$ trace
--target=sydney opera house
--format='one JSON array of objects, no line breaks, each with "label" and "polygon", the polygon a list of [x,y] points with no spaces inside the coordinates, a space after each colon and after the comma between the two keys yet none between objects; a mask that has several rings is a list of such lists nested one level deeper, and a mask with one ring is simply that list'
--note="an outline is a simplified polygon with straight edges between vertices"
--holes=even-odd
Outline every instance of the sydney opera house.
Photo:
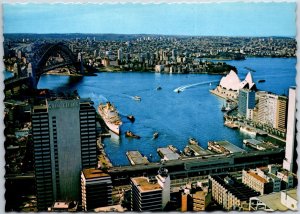
[{"label": "sydney opera house", "polygon": [[253,80],[251,73],[249,71],[248,73],[245,79],[246,80],[241,81],[235,71],[231,70],[230,73],[223,77],[222,78],[218,86],[213,90],[211,90],[211,92],[223,98],[231,100],[236,100],[238,97],[239,91],[240,89],[257,90],[256,86]]}]

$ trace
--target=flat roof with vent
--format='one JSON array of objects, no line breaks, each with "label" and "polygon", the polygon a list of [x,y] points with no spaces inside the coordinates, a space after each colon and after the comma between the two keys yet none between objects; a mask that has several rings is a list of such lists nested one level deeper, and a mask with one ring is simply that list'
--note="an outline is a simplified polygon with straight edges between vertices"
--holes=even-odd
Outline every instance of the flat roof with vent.
[{"label": "flat roof with vent", "polygon": [[138,177],[134,178],[131,178],[131,179],[134,184],[140,191],[141,192],[146,192],[151,191],[162,190],[161,186],[155,181],[151,179],[150,180],[146,177]]},{"label": "flat roof with vent", "polygon": [[110,175],[106,173],[105,173],[101,170],[93,168],[88,168],[90,169],[83,169],[82,171],[84,175],[85,178],[87,179],[91,179],[105,177],[110,177]]}]

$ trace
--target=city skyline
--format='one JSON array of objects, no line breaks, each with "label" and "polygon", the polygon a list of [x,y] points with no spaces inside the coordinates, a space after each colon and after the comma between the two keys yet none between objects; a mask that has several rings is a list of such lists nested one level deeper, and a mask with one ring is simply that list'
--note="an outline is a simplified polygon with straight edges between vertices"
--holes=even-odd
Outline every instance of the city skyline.
[{"label": "city skyline", "polygon": [[290,3],[221,3],[176,4],[134,4],[130,3],[122,4],[3,4],[4,33],[89,33],[105,34],[109,33],[116,34],[150,34],[173,35],[202,36],[274,36],[295,37],[296,33],[296,2]]}]

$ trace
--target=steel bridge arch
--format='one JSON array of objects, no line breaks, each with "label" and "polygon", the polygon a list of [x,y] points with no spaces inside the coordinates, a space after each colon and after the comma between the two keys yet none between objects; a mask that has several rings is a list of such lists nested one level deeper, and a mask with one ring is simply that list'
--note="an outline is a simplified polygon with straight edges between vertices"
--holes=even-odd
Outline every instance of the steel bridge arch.
[{"label": "steel bridge arch", "polygon": [[[63,63],[64,66],[68,65],[72,65],[76,68],[76,72],[80,73],[78,63],[73,53],[64,43],[60,42],[61,43],[54,43],[56,44],[51,43],[47,43],[39,46],[38,50],[36,50],[33,58],[34,58],[33,76],[35,79],[36,85],[41,75],[47,72],[47,71],[43,70],[46,68],[46,63],[51,56],[53,56],[53,54],[58,53],[62,54],[62,58],[67,62]],[[58,64],[56,68],[61,67]]]}]

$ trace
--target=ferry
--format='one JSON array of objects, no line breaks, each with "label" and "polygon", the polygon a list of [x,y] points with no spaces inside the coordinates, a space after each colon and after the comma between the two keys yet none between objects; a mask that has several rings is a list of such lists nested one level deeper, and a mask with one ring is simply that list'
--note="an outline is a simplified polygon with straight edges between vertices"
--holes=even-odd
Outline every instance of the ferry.
[{"label": "ferry", "polygon": [[137,101],[141,101],[141,97],[138,96],[134,96],[133,99]]},{"label": "ferry", "polygon": [[158,132],[155,132],[153,135],[153,139],[154,139],[158,138],[158,134],[159,136]]},{"label": "ferry", "polygon": [[128,115],[127,118],[130,122],[134,123],[135,121],[135,117],[132,115]]},{"label": "ferry", "polygon": [[138,139],[140,139],[140,136],[136,135],[132,132],[130,131],[126,131],[125,134],[126,137],[130,137]]},{"label": "ferry", "polygon": [[106,104],[104,104],[100,103],[98,107],[98,112],[101,117],[104,121],[108,128],[113,132],[118,135],[120,134],[120,126],[122,125],[122,121],[120,116],[117,110],[110,102],[106,102]]},{"label": "ferry", "polygon": [[197,140],[193,138],[189,138],[189,144],[192,145],[198,145],[198,141]]},{"label": "ferry", "polygon": [[240,132],[241,131],[252,136],[256,136],[257,132],[253,129],[248,127],[245,127],[241,126],[240,128]]}]

